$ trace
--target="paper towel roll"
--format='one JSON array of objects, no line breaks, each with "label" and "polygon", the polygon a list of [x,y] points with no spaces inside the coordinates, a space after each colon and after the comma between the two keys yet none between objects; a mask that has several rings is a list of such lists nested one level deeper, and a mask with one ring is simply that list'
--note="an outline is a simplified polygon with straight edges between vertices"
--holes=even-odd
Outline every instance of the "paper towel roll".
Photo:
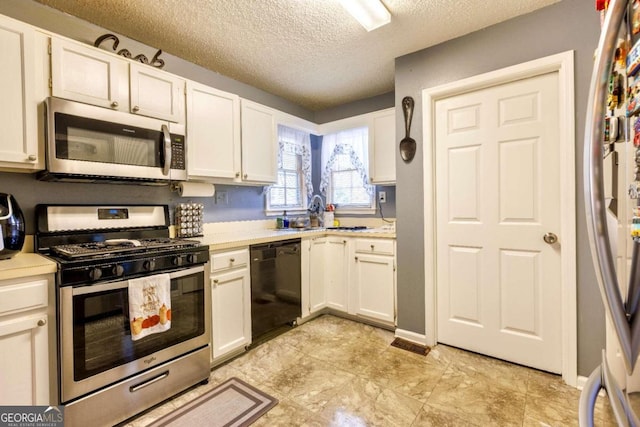
[{"label": "paper towel roll", "polygon": [[181,197],[212,197],[215,193],[215,186],[209,183],[191,182],[182,182],[178,184],[178,192]]}]

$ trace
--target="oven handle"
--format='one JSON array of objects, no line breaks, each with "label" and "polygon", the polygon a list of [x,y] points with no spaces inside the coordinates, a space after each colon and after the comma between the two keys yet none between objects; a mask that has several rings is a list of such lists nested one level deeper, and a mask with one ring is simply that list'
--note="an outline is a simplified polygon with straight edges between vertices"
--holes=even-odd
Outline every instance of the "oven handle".
[{"label": "oven handle", "polygon": [[132,386],[129,387],[129,392],[133,393],[137,391],[153,384],[168,377],[169,375],[169,371],[165,371],[157,376],[136,385]]},{"label": "oven handle", "polygon": [[[72,296],[88,294],[105,291],[128,288],[128,280],[116,282],[111,282],[103,284],[73,287]],[[187,269],[175,271],[169,273],[170,279],[174,279],[202,272],[204,272],[204,265],[198,266]]]}]

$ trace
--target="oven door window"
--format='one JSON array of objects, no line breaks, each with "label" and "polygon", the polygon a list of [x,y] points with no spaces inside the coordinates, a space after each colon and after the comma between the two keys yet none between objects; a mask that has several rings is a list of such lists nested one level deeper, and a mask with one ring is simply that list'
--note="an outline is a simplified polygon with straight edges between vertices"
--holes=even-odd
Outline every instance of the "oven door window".
[{"label": "oven door window", "polygon": [[160,130],[150,130],[82,117],[73,116],[62,113],[55,113],[56,125],[56,157],[60,159],[85,161],[125,165],[156,167],[162,166],[162,134]]},{"label": "oven door window", "polygon": [[74,379],[78,381],[146,356],[205,333],[205,308],[204,278],[202,273],[171,279],[171,328],[166,331],[149,335],[137,341],[131,339],[128,305],[128,288],[79,295],[73,296],[73,331]]}]

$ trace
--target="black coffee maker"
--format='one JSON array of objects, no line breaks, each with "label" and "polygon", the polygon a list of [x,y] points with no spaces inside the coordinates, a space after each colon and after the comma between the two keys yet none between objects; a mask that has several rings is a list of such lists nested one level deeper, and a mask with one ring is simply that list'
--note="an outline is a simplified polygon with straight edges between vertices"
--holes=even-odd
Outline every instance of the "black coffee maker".
[{"label": "black coffee maker", "polygon": [[0,260],[11,258],[22,250],[25,238],[25,225],[24,216],[18,204],[11,194],[0,193]]}]

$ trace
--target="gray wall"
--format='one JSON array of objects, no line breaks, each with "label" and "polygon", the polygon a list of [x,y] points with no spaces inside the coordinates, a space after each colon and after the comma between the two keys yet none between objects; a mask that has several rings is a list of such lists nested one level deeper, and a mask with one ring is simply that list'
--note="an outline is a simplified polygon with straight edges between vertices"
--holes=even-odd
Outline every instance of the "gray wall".
[{"label": "gray wall", "polygon": [[314,119],[315,123],[321,124],[374,111],[394,107],[395,103],[395,94],[393,91],[384,94],[361,100],[356,101],[338,106],[333,108],[315,112]]},{"label": "gray wall", "polygon": [[[421,90],[568,50],[575,50],[575,111],[577,207],[578,353],[578,374],[587,376],[599,362],[599,350],[605,347],[604,332],[604,313],[591,262],[585,222],[582,170],[582,158],[586,105],[594,51],[600,31],[598,14],[594,9],[593,3],[582,0],[564,0],[559,3],[529,14],[436,46],[396,59],[395,90],[395,105],[400,105],[402,97],[411,96],[415,99],[415,111],[411,134],[418,142],[418,152],[414,161],[406,165],[397,155],[397,168],[398,304],[398,324],[400,328],[420,333],[425,333],[424,285],[425,281],[423,236],[424,220],[422,145],[423,121]],[[402,138],[402,113],[397,110],[397,138]]]}]

